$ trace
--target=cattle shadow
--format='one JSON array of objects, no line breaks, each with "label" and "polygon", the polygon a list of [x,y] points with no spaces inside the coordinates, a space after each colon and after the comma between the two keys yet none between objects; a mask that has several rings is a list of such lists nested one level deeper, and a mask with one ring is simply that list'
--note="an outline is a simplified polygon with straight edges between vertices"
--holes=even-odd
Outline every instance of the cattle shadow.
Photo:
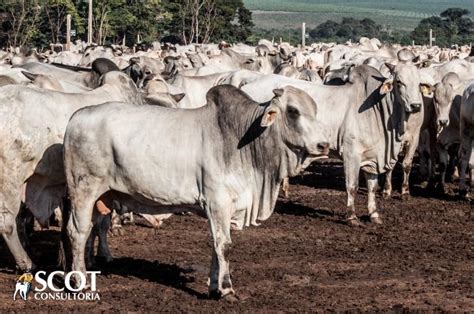
[{"label": "cattle shadow", "polygon": [[330,209],[316,208],[306,206],[297,202],[278,200],[275,208],[275,212],[282,215],[302,216],[325,221],[332,223],[343,225],[348,225],[344,214],[336,213]]},{"label": "cattle shadow", "polygon": [[[58,269],[58,258],[60,247],[60,231],[52,229],[37,231],[33,232],[29,239],[30,253],[29,252],[31,258],[39,270],[52,271]],[[3,238],[0,239],[0,252],[5,252],[0,255],[0,273],[7,273],[11,274],[16,272],[15,265],[15,261]]]},{"label": "cattle shadow", "polygon": [[345,191],[345,185],[344,172],[343,165],[341,161],[331,161],[327,162],[316,162],[310,165],[303,174],[290,178],[290,185],[301,185],[314,188],[321,189],[328,189],[341,191]]},{"label": "cattle shadow", "polygon": [[150,261],[128,257],[118,257],[113,259],[113,261],[108,263],[100,263],[99,267],[103,275],[113,274],[124,277],[135,277],[144,280],[150,281],[180,290],[198,298],[199,299],[208,299],[208,295],[197,291],[187,286],[187,284],[195,282],[195,278],[191,274],[195,271],[191,268],[186,269],[173,264],[161,263],[157,261]]}]

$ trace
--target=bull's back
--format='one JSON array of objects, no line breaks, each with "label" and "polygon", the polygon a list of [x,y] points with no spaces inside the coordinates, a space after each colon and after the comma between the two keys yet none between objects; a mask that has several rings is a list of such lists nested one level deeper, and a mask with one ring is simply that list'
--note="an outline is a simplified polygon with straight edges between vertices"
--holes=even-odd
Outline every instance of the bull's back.
[{"label": "bull's back", "polygon": [[71,120],[66,133],[65,147],[67,167],[75,169],[77,165],[97,177],[104,178],[111,189],[132,195],[139,195],[162,204],[176,203],[180,204],[195,203],[199,195],[199,183],[202,179],[202,171],[207,158],[213,158],[203,153],[203,131],[202,126],[208,124],[201,110],[182,110],[148,106],[135,106],[122,103],[108,103],[102,105],[86,108],[76,113]]}]

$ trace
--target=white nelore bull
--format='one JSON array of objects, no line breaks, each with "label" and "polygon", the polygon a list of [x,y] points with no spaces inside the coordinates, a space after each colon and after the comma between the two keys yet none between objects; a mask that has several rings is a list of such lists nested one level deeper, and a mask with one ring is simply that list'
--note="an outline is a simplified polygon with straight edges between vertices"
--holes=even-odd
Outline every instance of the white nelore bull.
[{"label": "white nelore bull", "polygon": [[23,270],[29,270],[33,268],[33,263],[25,250],[26,238],[22,222],[19,216],[20,210],[25,204],[41,225],[47,225],[49,218],[54,210],[61,206],[62,198],[65,193],[65,181],[63,165],[62,144],[65,131],[69,119],[75,111],[86,106],[95,105],[109,101],[115,100],[135,102],[141,99],[134,84],[125,74],[118,72],[110,72],[103,77],[101,87],[86,93],[71,94],[17,85],[0,88],[0,231],[15,259],[17,267]]},{"label": "white nelore bull", "polygon": [[115,199],[135,211],[149,214],[170,213],[186,209],[208,217],[213,238],[213,250],[209,292],[212,297],[233,296],[233,291],[229,270],[230,236],[231,220],[240,227],[254,225],[268,218],[273,212],[282,179],[299,173],[302,163],[308,158],[327,154],[328,145],[320,129],[315,102],[303,91],[290,87],[274,90],[275,96],[271,102],[261,105],[251,100],[245,93],[230,85],[225,85],[212,88],[207,95],[207,106],[192,110],[175,109],[152,106],[138,108],[121,103],[109,103],[80,110],[72,118],[67,128],[65,139],[65,168],[71,205],[71,214],[67,227],[73,254],[72,270],[86,272],[84,256],[86,243],[95,218],[107,212]]}]

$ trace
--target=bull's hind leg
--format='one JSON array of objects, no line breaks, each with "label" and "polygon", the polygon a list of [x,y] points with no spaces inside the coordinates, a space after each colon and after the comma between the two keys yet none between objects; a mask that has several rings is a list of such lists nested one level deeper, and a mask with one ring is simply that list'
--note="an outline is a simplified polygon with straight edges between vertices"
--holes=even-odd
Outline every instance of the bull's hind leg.
[{"label": "bull's hind leg", "polygon": [[401,191],[401,196],[402,200],[407,200],[410,198],[409,181],[411,171],[414,157],[419,141],[419,136],[416,136],[410,144],[406,148],[406,152],[402,163],[403,173],[403,179]]},{"label": "bull's hind leg", "polygon": [[21,271],[30,271],[34,266],[24,247],[26,232],[24,229],[24,220],[17,216],[20,213],[14,214],[8,209],[20,209],[21,204],[20,200],[6,201],[3,203],[9,205],[5,208],[0,208],[0,231],[7,245],[15,260],[17,268]]},{"label": "bull's hind leg", "polygon": [[108,232],[111,226],[111,214],[109,214],[105,216],[101,215],[97,221],[96,219],[96,223],[98,230],[97,235],[98,233],[99,242],[97,256],[103,258],[105,262],[110,262],[114,259],[113,258],[110,252],[107,239]]},{"label": "bull's hind leg", "polygon": [[[68,223],[67,228],[72,250],[72,271],[79,271],[86,275],[85,254],[86,244],[90,235],[93,224],[92,220],[95,202],[106,191],[101,191],[101,187],[89,181],[88,185],[83,184],[86,188],[82,190],[80,186],[70,193],[71,205],[71,214]],[[80,282],[80,278],[78,274],[74,274],[76,282]]]},{"label": "bull's hind leg", "polygon": [[225,206],[210,203],[212,204],[206,204],[206,209],[213,238],[213,252],[210,275],[209,297],[216,298],[226,297],[231,299],[234,294],[230,275],[229,264],[229,255],[231,246],[230,229],[231,221],[230,206]]},{"label": "bull's hind leg", "polygon": [[445,180],[447,168],[449,160],[449,156],[448,151],[444,147],[440,147],[439,150],[439,165],[440,179],[436,188],[439,193],[444,194],[445,192]]},{"label": "bull's hind leg", "polygon": [[372,174],[365,172],[364,172],[367,184],[368,196],[368,212],[371,222],[378,224],[382,224],[382,221],[377,210],[376,199],[376,192],[378,185],[378,175],[376,174]]}]

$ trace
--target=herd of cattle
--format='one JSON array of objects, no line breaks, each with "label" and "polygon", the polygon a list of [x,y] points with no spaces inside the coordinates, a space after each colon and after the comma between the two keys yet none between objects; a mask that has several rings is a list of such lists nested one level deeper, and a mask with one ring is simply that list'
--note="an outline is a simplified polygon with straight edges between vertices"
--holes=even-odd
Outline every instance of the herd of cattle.
[{"label": "herd of cattle", "polygon": [[120,219],[110,218],[132,212],[140,214],[156,226],[172,213],[193,212],[208,218],[213,238],[213,249],[209,288],[212,297],[232,296],[234,292],[229,271],[230,230],[258,224],[272,214],[281,187],[288,193],[288,178],[297,175],[314,160],[334,155],[343,159],[347,197],[347,224],[359,225],[355,204],[361,168],[365,176],[368,190],[368,213],[372,223],[382,224],[375,200],[379,174],[387,173],[382,195],[389,198],[392,192],[391,171],[401,155],[404,174],[401,197],[409,197],[409,177],[414,157],[417,153],[429,187],[444,192],[444,182],[458,172],[460,196],[467,197],[466,172],[470,175],[472,188],[474,165],[474,56],[469,46],[447,49],[383,45],[377,40],[364,38],[355,44],[316,44],[303,48],[262,40],[257,47],[239,44],[173,46],[156,44],[147,51],[132,52],[124,47],[74,45],[70,51],[38,53],[0,50],[0,231],[20,270],[29,271],[35,267],[27,254],[31,218],[45,228],[53,217],[62,218],[71,254],[71,269],[84,272],[94,261],[94,240],[99,239],[97,255],[111,260],[106,233]]}]

